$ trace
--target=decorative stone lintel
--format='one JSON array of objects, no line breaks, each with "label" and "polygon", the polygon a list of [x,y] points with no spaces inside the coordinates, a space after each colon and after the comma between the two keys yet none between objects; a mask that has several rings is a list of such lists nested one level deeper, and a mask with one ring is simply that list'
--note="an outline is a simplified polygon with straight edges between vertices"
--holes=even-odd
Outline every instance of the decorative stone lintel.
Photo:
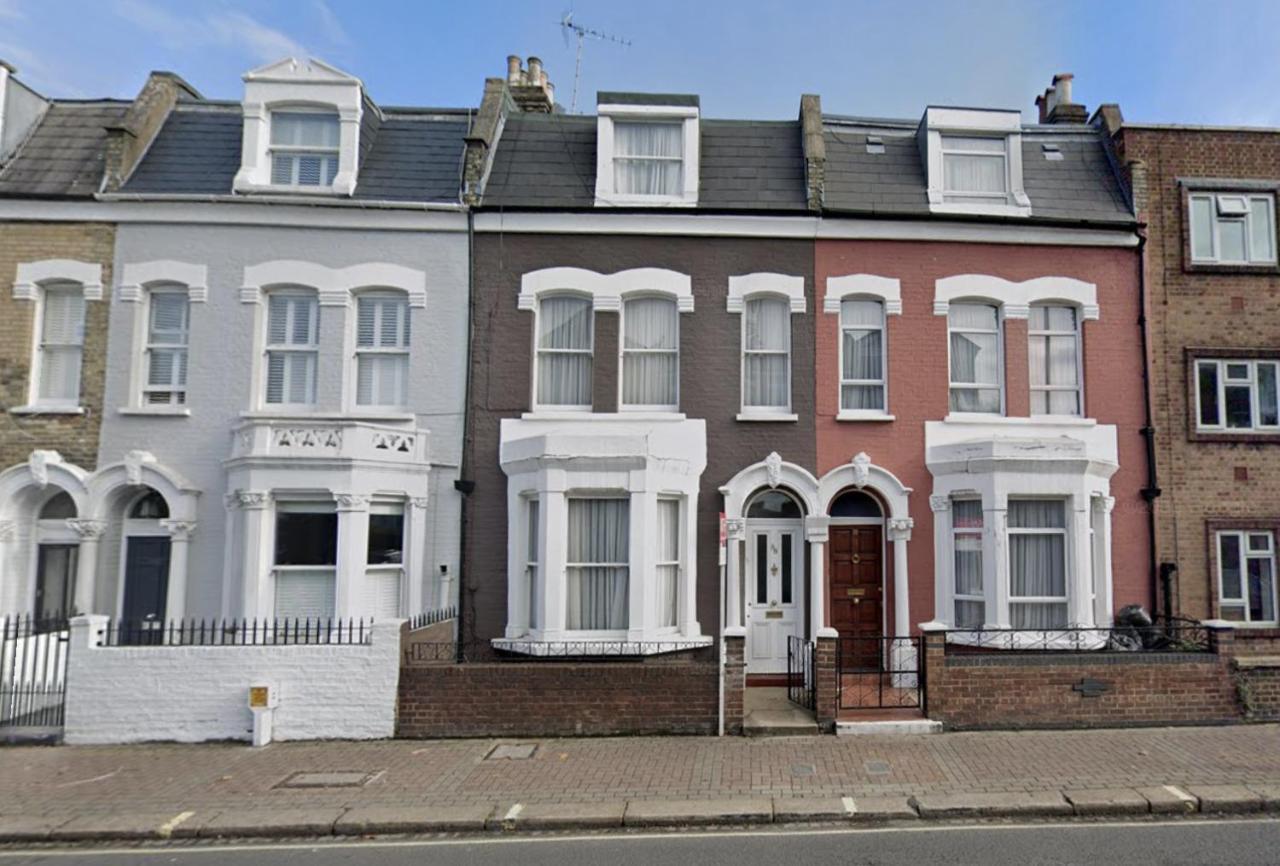
[{"label": "decorative stone lintel", "polygon": [[425,496],[421,497],[410,497],[408,501],[413,508],[420,509],[426,509],[429,504],[429,498]]},{"label": "decorative stone lintel", "polygon": [[339,493],[334,495],[338,511],[362,511],[367,509],[371,500],[368,495],[344,493]]},{"label": "decorative stone lintel", "polygon": [[266,507],[269,501],[269,494],[264,491],[253,491],[237,490],[228,498],[230,506],[245,509],[262,509]]},{"label": "decorative stone lintel", "polygon": [[98,541],[105,532],[108,525],[106,521],[80,518],[70,518],[65,521],[66,526],[77,534],[82,541]]},{"label": "decorative stone lintel", "polygon": [[949,497],[941,495],[930,495],[929,502],[931,510],[936,513],[949,511],[951,507],[951,502]]},{"label": "decorative stone lintel", "polygon": [[890,541],[910,541],[915,520],[906,516],[905,518],[890,518],[887,522],[887,534]]},{"label": "decorative stone lintel", "polygon": [[195,521],[186,521],[173,519],[159,520],[161,526],[168,531],[172,540],[176,542],[182,542],[189,541],[196,528],[197,524]]},{"label": "decorative stone lintel", "polygon": [[726,534],[729,540],[742,540],[745,536],[745,520],[741,518],[727,518],[725,522]]}]

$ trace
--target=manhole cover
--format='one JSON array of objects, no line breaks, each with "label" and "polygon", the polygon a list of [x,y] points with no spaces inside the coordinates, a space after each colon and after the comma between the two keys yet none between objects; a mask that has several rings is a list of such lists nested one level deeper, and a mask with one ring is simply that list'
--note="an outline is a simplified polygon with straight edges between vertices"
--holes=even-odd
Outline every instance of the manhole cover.
[{"label": "manhole cover", "polygon": [[868,760],[864,762],[864,768],[867,773],[871,775],[888,775],[891,771],[891,766],[889,762],[881,760]]},{"label": "manhole cover", "polygon": [[362,787],[377,774],[363,771],[339,771],[307,772],[295,772],[278,784],[277,788],[339,788]]},{"label": "manhole cover", "polygon": [[532,758],[537,748],[537,744],[498,744],[485,756],[485,760],[524,760]]},{"label": "manhole cover", "polygon": [[797,764],[791,766],[791,774],[794,776],[810,776],[815,774],[815,766],[811,764]]}]

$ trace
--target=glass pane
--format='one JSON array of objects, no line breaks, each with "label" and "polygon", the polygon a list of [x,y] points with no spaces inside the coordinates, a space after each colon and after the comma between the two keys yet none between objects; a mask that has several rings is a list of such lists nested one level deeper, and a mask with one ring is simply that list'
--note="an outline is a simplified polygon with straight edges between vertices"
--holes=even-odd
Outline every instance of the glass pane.
[{"label": "glass pane", "polygon": [[779,354],[760,355],[756,354],[748,354],[745,359],[744,367],[745,381],[744,403],[748,406],[780,408],[786,408],[789,404],[789,359],[787,355]]},{"label": "glass pane", "polygon": [[1272,261],[1275,257],[1274,251],[1275,231],[1271,218],[1270,200],[1263,198],[1252,198],[1250,202],[1251,211],[1250,220],[1250,260],[1255,261]]},{"label": "glass pane", "polygon": [[768,491],[757,496],[747,508],[747,518],[798,519],[804,515],[798,504],[788,495],[779,491]]},{"label": "glass pane", "polygon": [[948,318],[950,326],[954,329],[983,330],[996,331],[998,322],[998,313],[995,306],[986,304],[978,304],[954,303],[949,306]]},{"label": "glass pane", "polygon": [[843,335],[843,366],[842,375],[844,379],[861,380],[882,380],[882,345],[881,340],[882,332],[878,330],[844,330]]},{"label": "glass pane", "polygon": [[767,604],[768,600],[768,539],[767,534],[761,533],[756,535],[756,554],[755,558],[756,574],[756,604]]},{"label": "glass pane", "polygon": [[1259,424],[1265,426],[1275,426],[1280,423],[1280,404],[1278,404],[1277,379],[1277,364],[1260,363],[1257,369],[1259,402]]},{"label": "glass pane", "polygon": [[629,568],[629,501],[624,499],[571,498],[568,503],[568,523],[566,557],[571,566],[567,570],[567,627],[571,629],[619,629],[627,627],[629,608],[628,586]]},{"label": "glass pane", "polygon": [[403,538],[404,514],[369,514],[369,530],[367,550],[367,563],[371,565],[390,564],[403,564]]},{"label": "glass pane", "polygon": [[338,515],[334,512],[311,513],[301,512],[278,512],[276,523],[275,554],[275,565],[336,565],[337,531]]},{"label": "glass pane", "polygon": [[130,519],[163,519],[169,517],[169,511],[165,500],[162,495],[155,491],[152,491],[134,503],[129,515]]},{"label": "glass pane", "polygon": [[1003,154],[988,155],[944,154],[944,192],[963,192],[1004,193],[1006,188],[1005,160]]},{"label": "glass pane", "polygon": [[1219,538],[1219,565],[1221,597],[1225,600],[1242,598],[1239,536],[1232,534],[1221,534]]},{"label": "glass pane", "polygon": [[882,511],[877,501],[869,494],[853,490],[842,494],[831,504],[830,513],[831,517],[857,517],[878,518],[882,516]]},{"label": "glass pane", "polygon": [[592,306],[590,300],[574,297],[554,297],[542,299],[539,309],[539,348],[590,350],[592,333]]},{"label": "glass pane", "polygon": [[587,354],[539,353],[538,370],[538,403],[545,405],[588,406],[592,404],[592,356]]},{"label": "glass pane", "polygon": [[663,298],[640,298],[626,301],[624,312],[625,327],[624,340],[624,349],[677,349],[678,311],[675,301]]},{"label": "glass pane", "polygon": [[1245,262],[1245,221],[1240,219],[1222,219],[1218,222],[1219,244],[1220,242],[1219,260],[1226,262]]},{"label": "glass pane", "polygon": [[83,342],[85,310],[85,303],[82,290],[77,288],[50,288],[45,290],[43,300],[44,306],[43,315],[42,338],[45,343],[65,345],[78,345]]},{"label": "glass pane", "polygon": [[82,352],[78,346],[66,346],[60,347],[46,346],[41,349],[40,360],[40,378],[38,395],[42,399],[72,402],[78,400]]},{"label": "glass pane", "polygon": [[540,561],[538,536],[539,530],[540,501],[536,499],[529,499],[527,505],[528,513],[527,538],[527,562],[536,563]]},{"label": "glass pane", "polygon": [[881,410],[885,409],[883,385],[847,385],[842,387],[842,401],[841,408],[847,410]]},{"label": "glass pane", "polygon": [[985,616],[985,607],[982,601],[955,600],[955,627],[965,629],[974,629],[983,627]]},{"label": "glass pane", "polygon": [[953,500],[952,505],[952,519],[954,528],[960,529],[983,528],[983,513],[981,500],[975,499],[968,500]]},{"label": "glass pane", "polygon": [[1078,391],[1053,391],[1047,393],[1049,400],[1048,408],[1050,414],[1061,415],[1080,415],[1079,396]]},{"label": "glass pane", "polygon": [[1048,384],[1059,385],[1077,385],[1077,355],[1076,350],[1077,344],[1075,336],[1053,336],[1047,338],[1049,342],[1047,365]]},{"label": "glass pane", "polygon": [[942,135],[942,149],[947,150],[973,151],[1004,154],[1006,147],[1004,138],[998,138],[975,136]]},{"label": "glass pane", "polygon": [[276,145],[333,148],[339,147],[339,122],[337,116],[320,113],[273,112],[271,118],[271,144]]},{"label": "glass pane", "polygon": [[1213,219],[1212,215],[1213,207],[1211,199],[1207,197],[1192,198],[1190,206],[1191,214],[1191,229],[1192,251],[1193,258],[1207,260],[1213,258]]},{"label": "glass pane", "polygon": [[953,388],[951,392],[950,407],[952,411],[961,412],[1000,413],[1000,393],[998,389],[983,389]]},{"label": "glass pane", "polygon": [[1014,628],[1025,629],[1056,629],[1065,628],[1067,624],[1067,605],[1063,603],[1010,603],[1011,624]]},{"label": "glass pane", "polygon": [[1275,610],[1273,563],[1271,557],[1254,557],[1247,560],[1249,613],[1251,621],[1272,621],[1276,619]]},{"label": "glass pane", "polygon": [[56,494],[45,503],[39,513],[39,519],[62,519],[75,518],[77,514],[76,506],[71,496],[64,491]]},{"label": "glass pane", "polygon": [[1009,499],[1008,504],[1008,514],[1009,526],[1013,528],[1065,528],[1065,513],[1064,502],[1057,500],[1025,500]]},{"label": "glass pane", "polygon": [[852,299],[844,299],[841,304],[841,325],[846,328],[861,325],[879,327],[883,325],[883,307],[879,301]]},{"label": "glass pane", "polygon": [[997,353],[997,335],[980,333],[953,333],[950,338],[951,354],[951,380],[955,383],[968,383],[988,385],[997,385],[999,365]]},{"label": "glass pane", "polygon": [[1242,385],[1238,386],[1229,385],[1224,388],[1226,411],[1226,423],[1229,428],[1248,428],[1252,426],[1251,387]]},{"label": "glass pane", "polygon": [[792,550],[793,536],[789,533],[783,533],[781,537],[781,600],[784,605],[792,602],[792,584],[793,580],[792,571]]},{"label": "glass pane", "polygon": [[629,501],[625,499],[606,499],[570,498],[568,505],[568,543],[566,558],[569,563],[615,564],[624,565],[629,562]]},{"label": "glass pane", "polygon": [[982,554],[982,537],[979,533],[956,533],[954,541],[955,563],[955,591],[956,595],[979,596],[983,595]]},{"label": "glass pane", "polygon": [[185,345],[188,322],[188,300],[185,294],[167,292],[152,295],[150,343],[155,344],[168,344]]},{"label": "glass pane", "polygon": [[335,574],[331,568],[301,571],[288,571],[277,574],[276,583],[275,616],[282,619],[328,619],[334,615],[335,595]]},{"label": "glass pane", "polygon": [[675,406],[677,401],[678,358],[675,353],[624,353],[623,366],[623,404],[630,406]]},{"label": "glass pane", "polygon": [[674,499],[659,499],[657,504],[658,524],[658,549],[657,556],[659,562],[677,562],[679,558],[679,501]]},{"label": "glass pane", "polygon": [[768,298],[747,301],[745,307],[745,348],[749,350],[762,350],[785,351],[789,350],[790,339],[790,307],[786,300]]},{"label": "glass pane", "polygon": [[1248,537],[1248,547],[1250,552],[1266,552],[1270,550],[1271,546],[1271,535],[1268,533],[1250,533]]},{"label": "glass pane", "polygon": [[75,581],[78,559],[78,545],[40,545],[38,549],[38,572],[36,584],[36,618],[41,619],[60,619],[72,615],[74,606]]},{"label": "glass pane", "polygon": [[1218,402],[1218,365],[1211,362],[1197,364],[1200,420],[1201,426],[1217,426],[1221,423]]}]

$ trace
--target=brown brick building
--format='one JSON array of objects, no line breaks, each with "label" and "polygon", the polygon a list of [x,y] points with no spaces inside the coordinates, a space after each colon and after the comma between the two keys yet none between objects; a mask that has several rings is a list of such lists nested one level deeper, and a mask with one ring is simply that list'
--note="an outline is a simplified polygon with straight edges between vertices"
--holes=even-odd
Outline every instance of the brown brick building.
[{"label": "brown brick building", "polygon": [[1160,494],[1155,500],[1155,537],[1163,601],[1183,616],[1220,618],[1261,626],[1276,624],[1276,547],[1280,531],[1280,423],[1276,386],[1280,370],[1280,283],[1275,222],[1276,192],[1280,187],[1280,133],[1255,129],[1123,123],[1114,107],[1099,113],[1113,134],[1117,157],[1126,166],[1139,219],[1146,223],[1145,283],[1155,454]]}]

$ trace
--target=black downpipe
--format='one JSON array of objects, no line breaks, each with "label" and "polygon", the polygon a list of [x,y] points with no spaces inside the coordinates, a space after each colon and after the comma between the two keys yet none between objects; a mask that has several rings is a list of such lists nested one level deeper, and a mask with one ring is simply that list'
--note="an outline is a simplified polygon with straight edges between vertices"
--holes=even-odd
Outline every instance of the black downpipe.
[{"label": "black downpipe", "polygon": [[469,478],[471,447],[471,427],[472,359],[474,332],[475,279],[474,242],[474,210],[468,206],[467,213],[467,261],[468,265],[467,308],[467,339],[465,357],[466,367],[464,385],[463,436],[463,448],[460,464],[459,478],[455,483],[455,488],[463,497],[460,511],[457,624],[456,661],[460,663],[465,659],[465,634],[467,607],[467,559],[469,495],[474,488],[474,482]]},{"label": "black downpipe", "polygon": [[1139,232],[1138,257],[1139,324],[1142,356],[1142,376],[1144,396],[1144,426],[1141,431],[1146,447],[1147,469],[1147,485],[1140,492],[1147,505],[1148,540],[1150,552],[1149,577],[1154,597],[1159,593],[1163,582],[1164,611],[1165,616],[1172,616],[1172,594],[1170,588],[1170,573],[1159,567],[1156,547],[1157,533],[1154,502],[1162,493],[1158,483],[1155,437],[1151,398],[1151,369],[1156,361],[1149,356],[1148,322],[1145,277],[1145,255],[1146,235]]}]

